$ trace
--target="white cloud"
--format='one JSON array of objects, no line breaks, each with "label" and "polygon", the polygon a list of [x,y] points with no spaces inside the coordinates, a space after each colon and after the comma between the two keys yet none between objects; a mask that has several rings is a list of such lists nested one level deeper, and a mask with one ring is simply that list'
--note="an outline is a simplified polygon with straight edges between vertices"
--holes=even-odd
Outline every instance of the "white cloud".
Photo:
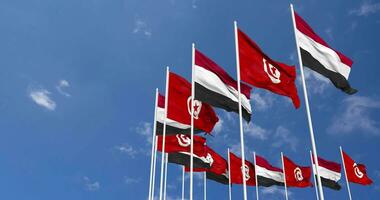
[{"label": "white cloud", "polygon": [[131,145],[127,144],[122,144],[124,145],[116,146],[115,145],[115,149],[119,151],[119,152],[127,155],[132,158],[134,158],[138,152],[138,151],[134,149]]},{"label": "white cloud", "polygon": [[223,129],[223,124],[224,122],[220,117],[219,120],[215,126],[214,127],[213,131],[217,136]]},{"label": "white cloud", "polygon": [[254,138],[262,140],[266,140],[267,139],[270,132],[267,130],[251,122],[247,124],[246,122],[244,125],[244,133]]},{"label": "white cloud", "polygon": [[353,14],[359,16],[367,16],[371,14],[374,14],[380,11],[380,3],[373,3],[369,1],[363,1],[360,6],[359,8],[355,9],[349,11],[349,14]]},{"label": "white cloud", "polygon": [[[260,188],[261,193],[264,195],[271,195],[271,196],[275,195],[279,195],[283,196],[285,195],[285,191],[283,187],[279,188],[281,187],[274,186],[276,187],[263,187],[262,189]],[[288,189],[288,197],[292,195],[292,194]]]},{"label": "white cloud", "polygon": [[251,98],[253,102],[253,110],[264,111],[271,107],[273,107],[272,106],[274,102],[274,96],[268,92],[261,93],[261,94],[256,91],[254,92],[256,93],[251,93]]},{"label": "white cloud", "polygon": [[64,89],[70,87],[70,85],[68,81],[66,80],[60,80],[57,86],[56,87],[57,91],[62,95],[68,97],[72,96],[68,93],[64,91]]},{"label": "white cloud", "polygon": [[192,8],[196,9],[198,7],[197,4],[197,0],[192,0]]},{"label": "white cloud", "polygon": [[[308,91],[309,91],[314,94],[320,94],[324,93],[326,89],[330,85],[330,80],[318,73],[313,71],[310,69],[306,67],[304,67],[304,74]],[[300,81],[302,80],[300,79],[299,79]]]},{"label": "white cloud", "polygon": [[325,30],[326,35],[330,38],[328,39],[331,39],[332,41],[333,37],[333,32],[331,27],[327,28]]},{"label": "white cloud", "polygon": [[296,148],[298,144],[298,138],[291,134],[291,132],[286,128],[282,126],[278,126],[276,130],[274,136],[274,141],[272,144],[273,147],[277,147],[278,148],[284,146],[290,147],[293,151],[296,151]]},{"label": "white cloud", "polygon": [[124,180],[125,183],[128,184],[136,184],[141,182],[141,178],[137,178],[125,177]]},{"label": "white cloud", "polygon": [[100,183],[97,181],[92,181],[91,179],[86,176],[82,178],[84,179],[83,180],[85,185],[85,189],[89,191],[96,191],[100,189]]},{"label": "white cloud", "polygon": [[141,122],[138,127],[136,127],[135,131],[139,134],[145,137],[146,137],[146,138],[150,145],[152,142],[152,136],[153,132],[152,128],[152,124],[148,122]]},{"label": "white cloud", "polygon": [[48,90],[44,89],[31,89],[29,93],[30,98],[38,105],[43,107],[51,111],[54,111],[56,108],[56,103],[49,97],[50,93]]},{"label": "white cloud", "polygon": [[135,25],[133,31],[131,31],[135,34],[142,34],[147,37],[150,38],[152,35],[152,33],[148,26],[146,22],[141,19],[136,19],[135,21]]},{"label": "white cloud", "polygon": [[360,96],[354,95],[356,96],[350,96],[343,100],[342,109],[334,117],[332,123],[328,129],[329,133],[338,135],[339,134],[346,134],[355,131],[363,133],[368,133],[374,135],[379,135],[380,133],[379,123],[371,117],[371,111],[378,110],[380,109],[380,100],[375,100],[368,97]]}]

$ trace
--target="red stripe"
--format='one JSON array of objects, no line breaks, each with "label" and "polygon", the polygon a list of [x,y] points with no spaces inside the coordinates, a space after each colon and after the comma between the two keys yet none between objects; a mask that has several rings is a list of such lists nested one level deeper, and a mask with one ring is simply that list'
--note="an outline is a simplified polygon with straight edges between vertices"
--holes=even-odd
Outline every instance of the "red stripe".
[{"label": "red stripe", "polygon": [[296,26],[298,30],[312,39],[316,42],[324,46],[329,48],[337,53],[342,63],[343,63],[350,67],[352,66],[353,62],[350,58],[346,57],[345,55],[334,49],[329,46],[321,37],[316,34],[312,28],[308,25],[306,21],[301,18],[296,12],[294,12],[295,16]]},{"label": "red stripe", "polygon": [[[210,71],[218,76],[225,84],[230,86],[238,90],[237,83],[237,81],[233,79],[230,75],[228,75],[226,71],[213,61],[198,50],[196,48],[195,53],[195,64],[198,66]],[[250,99],[250,95],[251,87],[243,83],[241,83],[241,93],[245,95],[248,99]]]},{"label": "red stripe", "polygon": [[262,157],[257,155],[256,156],[256,165],[264,168],[271,171],[281,172],[282,174],[283,170],[282,169],[272,166],[269,162]]},{"label": "red stripe", "polygon": [[158,99],[158,103],[157,101],[158,107],[163,108],[165,108],[165,97],[166,96],[159,94]]},{"label": "red stripe", "polygon": [[[332,171],[339,173],[341,173],[341,165],[338,163],[331,161],[326,160],[319,157],[318,158],[318,165],[321,167],[323,167]],[[314,159],[313,162],[314,164]]]}]

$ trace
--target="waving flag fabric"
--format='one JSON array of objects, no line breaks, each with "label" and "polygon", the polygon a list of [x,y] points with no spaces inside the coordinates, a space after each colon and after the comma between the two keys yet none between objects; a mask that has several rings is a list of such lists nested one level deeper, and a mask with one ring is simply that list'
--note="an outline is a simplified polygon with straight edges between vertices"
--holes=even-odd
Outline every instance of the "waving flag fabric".
[{"label": "waving flag fabric", "polygon": [[[318,172],[321,178],[322,184],[322,186],[327,187],[334,190],[338,190],[342,189],[338,182],[341,178],[341,164],[337,163],[323,159],[319,157],[318,158],[318,164],[319,164],[318,168]],[[316,168],[316,167],[313,159],[313,166],[315,170]]]},{"label": "waving flag fabric", "polygon": [[300,101],[298,96],[297,89],[295,84],[296,76],[296,70],[294,66],[290,66],[273,60],[264,53],[256,43],[252,40],[242,31],[238,29],[238,42],[239,50],[240,68],[240,72],[241,80],[253,86],[266,89],[274,93],[281,95],[287,96],[292,99],[293,104],[298,109],[300,105]]},{"label": "waving flag fabric", "polygon": [[294,12],[296,27],[296,35],[298,43],[301,53],[302,60],[304,65],[326,77],[338,88],[348,94],[353,94],[357,92],[357,90],[351,87],[348,81],[349,76],[353,62],[351,59],[339,52],[330,47],[320,36],[316,34],[312,28],[295,12]]},{"label": "waving flag fabric", "polygon": [[260,186],[269,187],[275,185],[283,186],[284,184],[284,178],[282,169],[273,166],[266,160],[263,157],[256,155],[256,169],[258,184]]},{"label": "waving flag fabric", "polygon": [[242,168],[243,169],[244,169],[246,184],[247,185],[255,186],[255,170],[254,165],[250,162],[246,160],[245,161],[245,165],[246,166],[242,167],[242,159],[238,157],[234,154],[230,152],[230,172],[231,178],[230,176],[231,182],[231,183],[236,184],[243,184]]},{"label": "waving flag fabric", "polygon": [[[187,165],[189,168],[190,164],[190,160],[191,154],[188,152],[177,152],[175,153],[169,153],[168,156],[168,162],[171,163],[182,165],[186,167]],[[193,157],[193,167],[196,168],[210,168],[212,163],[212,158],[204,152],[202,153],[198,152],[194,152]]]},{"label": "waving flag fabric", "polygon": [[[165,136],[165,152],[167,153],[180,152],[190,152],[191,141],[190,136],[182,134],[177,134],[175,135],[171,135]],[[205,151],[205,147],[206,139],[202,137],[198,136],[194,136],[194,152],[197,154],[203,154]],[[158,136],[157,151],[162,151],[163,136]]]},{"label": "waving flag fabric", "polygon": [[343,160],[345,167],[348,181],[350,182],[359,184],[364,185],[369,185],[373,183],[373,181],[368,177],[365,165],[356,163],[354,160],[343,151],[342,152],[343,156]]},{"label": "waving flag fabric", "polygon": [[[191,97],[191,84],[186,80],[175,73],[169,72],[169,84],[168,109],[167,114],[168,118],[176,121],[180,123],[190,125],[191,123],[191,104],[192,106]],[[198,100],[194,100],[194,128],[210,133],[219,119],[211,106]]]},{"label": "waving flag fabric", "polygon": [[284,172],[286,179],[286,183],[288,187],[307,187],[312,186],[312,184],[310,180],[311,176],[311,167],[306,167],[300,166],[296,164],[286,156],[283,156],[284,164]]},{"label": "waving flag fabric", "polygon": [[[236,81],[232,77],[228,75],[226,71],[209,58],[207,57],[199,51],[195,49],[195,65],[194,69],[195,93],[195,99],[202,101],[216,107],[221,108],[227,111],[239,112],[238,99],[238,86]],[[250,121],[252,112],[250,102],[250,94],[251,88],[245,84],[241,84],[241,94],[243,116],[246,121]]]}]

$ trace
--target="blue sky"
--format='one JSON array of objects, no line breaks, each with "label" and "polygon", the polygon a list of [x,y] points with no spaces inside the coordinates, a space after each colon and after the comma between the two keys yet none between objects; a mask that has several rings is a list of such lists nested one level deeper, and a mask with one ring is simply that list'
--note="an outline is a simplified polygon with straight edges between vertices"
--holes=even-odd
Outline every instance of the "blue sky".
[{"label": "blue sky", "polygon": [[[274,1],[163,0],[159,1],[147,0],[67,0],[63,1],[31,0],[0,0],[0,198],[21,200],[68,199],[76,200],[121,199],[145,199],[148,191],[150,139],[154,105],[154,91],[157,86],[163,93],[165,77],[165,66],[169,65],[173,71],[190,79],[191,43],[195,42],[199,49],[226,69],[232,76],[236,76],[233,34],[233,20],[273,58],[291,64],[297,64],[296,52],[288,1]],[[380,194],[380,163],[378,156],[380,137],[379,111],[380,107],[378,55],[380,42],[380,1],[325,1],[307,0],[293,2],[296,9],[330,45],[341,51],[354,60],[349,82],[360,92],[353,96],[348,96],[336,89],[325,79],[310,72],[306,72],[318,152],[324,158],[340,162],[339,144],[356,160],[367,165],[369,174],[375,182],[371,187],[365,187],[351,184],[353,199],[376,199]],[[298,88],[302,103],[301,108],[296,111],[287,99],[260,89],[254,89],[252,93],[253,123],[245,126],[245,136],[248,156],[253,150],[279,167],[281,150],[298,164],[309,165],[310,142],[300,82],[298,78]],[[208,137],[208,145],[226,157],[227,146],[237,153],[239,148],[238,115],[218,110],[221,122],[213,133],[215,137]],[[169,165],[168,196],[176,200],[180,195],[180,171],[177,166]],[[208,181],[208,197],[212,199],[227,199],[227,187]],[[314,199],[314,188],[304,189],[290,189],[290,199]],[[262,199],[283,199],[282,188],[260,189]],[[325,196],[329,199],[348,199],[343,178],[340,183],[343,187],[339,193],[325,188]],[[195,190],[197,199],[202,197],[201,179],[196,178]],[[233,186],[234,199],[241,199],[242,187]],[[249,198],[254,199],[254,188],[249,188]]]}]

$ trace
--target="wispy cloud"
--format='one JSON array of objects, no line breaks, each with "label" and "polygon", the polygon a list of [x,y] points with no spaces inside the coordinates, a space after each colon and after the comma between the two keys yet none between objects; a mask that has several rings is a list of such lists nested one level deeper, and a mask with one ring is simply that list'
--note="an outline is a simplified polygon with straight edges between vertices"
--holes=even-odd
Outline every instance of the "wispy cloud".
[{"label": "wispy cloud", "polygon": [[132,32],[135,34],[142,34],[147,37],[150,38],[152,35],[152,33],[150,29],[145,21],[141,19],[136,19],[135,22],[135,24]]},{"label": "wispy cloud", "polygon": [[65,89],[70,87],[70,85],[68,81],[66,80],[60,80],[57,86],[56,87],[57,91],[62,95],[68,97],[72,96],[71,95],[63,90],[65,90]]},{"label": "wispy cloud", "polygon": [[244,133],[248,134],[247,135],[257,139],[264,140],[265,140],[269,137],[267,136],[271,133],[269,131],[251,122],[247,124],[245,122],[244,127]]},{"label": "wispy cloud", "polygon": [[[280,196],[278,195],[284,196],[285,194],[285,190],[282,188],[276,186],[274,187],[265,187],[260,190],[263,195],[267,195],[268,197],[268,195],[272,196],[275,195]],[[292,194],[288,189],[288,196],[291,196]]]},{"label": "wispy cloud", "polygon": [[272,146],[278,148],[284,146],[290,147],[292,149],[290,150],[296,151],[297,146],[299,141],[297,137],[292,134],[291,133],[288,129],[282,126],[280,126],[275,130],[274,137],[274,141],[272,144]]},{"label": "wispy cloud", "polygon": [[136,127],[135,131],[139,134],[146,138],[150,145],[152,142],[152,136],[153,132],[152,128],[152,124],[148,122],[142,122]]},{"label": "wispy cloud", "polygon": [[216,134],[214,135],[218,135],[223,129],[223,123],[224,123],[223,119],[219,118],[219,120],[215,126],[214,127],[213,132]]},{"label": "wispy cloud", "polygon": [[333,32],[332,27],[328,27],[330,28],[326,28],[324,32],[325,32],[329,39],[332,40],[333,38]]},{"label": "wispy cloud", "polygon": [[85,185],[85,189],[89,191],[96,191],[100,189],[100,183],[97,181],[92,181],[89,177],[85,176],[84,178],[83,176],[83,180]]},{"label": "wispy cloud", "polygon": [[380,109],[380,100],[376,100],[369,97],[361,96],[351,96],[344,99],[342,103],[342,107],[338,113],[334,117],[332,123],[328,129],[329,133],[338,135],[350,133],[354,131],[359,131],[362,133],[368,133],[374,135],[379,135],[380,133],[379,123],[371,117],[371,114],[376,112],[372,112]]},{"label": "wispy cloud", "polygon": [[353,9],[349,11],[349,14],[360,16],[367,16],[373,14],[374,14],[380,11],[380,3],[373,3],[370,1],[363,1],[359,7],[360,8]]},{"label": "wispy cloud", "polygon": [[48,110],[53,111],[56,109],[56,103],[52,100],[50,96],[50,92],[47,90],[42,88],[40,89],[30,89],[29,94],[29,96],[36,104],[45,108]]},{"label": "wispy cloud", "polygon": [[[307,82],[306,84],[309,91],[314,94],[321,94],[325,92],[326,88],[328,88],[330,83],[330,80],[316,72],[313,71],[306,67],[304,69],[304,75]],[[300,79],[299,79],[300,81],[302,80]]]},{"label": "wispy cloud", "polygon": [[121,153],[125,154],[132,158],[135,158],[136,154],[138,154],[138,151],[132,146],[128,144],[122,144],[124,145],[115,146],[114,148]]},{"label": "wispy cloud", "polygon": [[140,183],[142,179],[140,178],[125,177],[124,180],[125,183],[128,184],[135,184]]},{"label": "wispy cloud", "polygon": [[274,96],[271,94],[267,92],[259,92],[255,91],[254,93],[251,93],[251,98],[253,102],[253,110],[262,111],[264,111],[271,107],[272,107],[274,100]]}]

